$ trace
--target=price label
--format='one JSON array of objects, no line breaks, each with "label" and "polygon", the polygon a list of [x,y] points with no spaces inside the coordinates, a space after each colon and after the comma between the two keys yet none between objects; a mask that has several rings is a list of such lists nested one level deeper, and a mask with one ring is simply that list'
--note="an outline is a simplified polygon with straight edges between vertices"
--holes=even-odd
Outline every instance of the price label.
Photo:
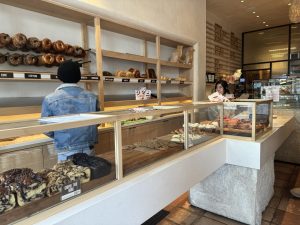
[{"label": "price label", "polygon": [[80,181],[78,178],[76,181],[73,181],[64,185],[63,185],[62,189],[61,200],[62,201],[75,196],[81,194],[81,190]]},{"label": "price label", "polygon": [[50,77],[50,79],[58,79],[58,76],[56,75],[51,74]]},{"label": "price label", "polygon": [[138,83],[145,83],[145,80],[143,79],[138,79]]},{"label": "price label", "polygon": [[184,81],[180,81],[180,84],[184,84]]},{"label": "price label", "polygon": [[0,76],[0,78],[13,78],[13,73],[2,73],[1,71]]},{"label": "price label", "polygon": [[123,77],[122,82],[130,82],[130,79],[124,79]]},{"label": "price label", "polygon": [[156,83],[158,81],[156,80],[151,80],[151,83]]},{"label": "price label", "polygon": [[113,82],[114,80],[114,78],[112,77],[105,77],[105,81]]},{"label": "price label", "polygon": [[26,73],[25,74],[25,79],[41,79],[41,74]]}]

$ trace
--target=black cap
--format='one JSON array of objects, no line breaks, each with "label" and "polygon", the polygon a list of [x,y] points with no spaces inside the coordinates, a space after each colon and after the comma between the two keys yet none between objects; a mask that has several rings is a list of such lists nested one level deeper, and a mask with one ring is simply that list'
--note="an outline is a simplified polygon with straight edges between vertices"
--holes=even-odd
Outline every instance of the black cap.
[{"label": "black cap", "polygon": [[81,78],[80,65],[78,62],[70,61],[72,60],[68,60],[64,62],[60,64],[60,65],[57,72],[58,77],[62,82],[67,83],[77,83],[79,82]]}]

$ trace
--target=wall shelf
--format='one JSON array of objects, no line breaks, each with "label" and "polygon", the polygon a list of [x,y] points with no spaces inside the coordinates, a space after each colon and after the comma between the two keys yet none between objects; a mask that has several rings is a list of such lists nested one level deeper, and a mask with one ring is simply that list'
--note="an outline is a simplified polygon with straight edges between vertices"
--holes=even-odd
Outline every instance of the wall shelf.
[{"label": "wall shelf", "polygon": [[177,63],[163,60],[160,61],[162,66],[173,67],[184,69],[191,69],[192,67],[192,65],[188,64]]},{"label": "wall shelf", "polygon": [[117,59],[120,59],[130,61],[145,63],[152,64],[156,64],[157,60],[152,58],[148,58],[144,56],[137,55],[125,53],[115,52],[114,51],[102,50],[102,55],[105,57]]}]

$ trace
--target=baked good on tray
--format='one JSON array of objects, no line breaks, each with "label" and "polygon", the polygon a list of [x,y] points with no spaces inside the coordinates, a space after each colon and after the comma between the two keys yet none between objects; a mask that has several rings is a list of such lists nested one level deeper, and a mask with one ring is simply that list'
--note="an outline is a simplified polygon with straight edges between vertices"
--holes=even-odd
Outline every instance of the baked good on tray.
[{"label": "baked good on tray", "polygon": [[9,170],[5,172],[0,175],[0,181],[2,185],[13,193],[17,196],[17,202],[20,207],[32,201],[33,200],[42,198],[45,194],[46,186],[46,181],[40,174],[32,172],[32,169],[26,168],[19,169],[15,169]]},{"label": "baked good on tray", "polygon": [[77,153],[72,156],[72,160],[75,165],[86,167],[90,168],[91,172],[91,179],[94,179],[102,177],[109,174],[111,172],[111,168],[112,166],[110,162],[102,158],[95,156],[90,156],[84,153]]},{"label": "baked good on tray", "polygon": [[5,186],[0,186],[0,214],[4,212],[8,211],[12,209],[16,206],[16,200],[14,195],[10,190],[10,189],[3,187]]}]

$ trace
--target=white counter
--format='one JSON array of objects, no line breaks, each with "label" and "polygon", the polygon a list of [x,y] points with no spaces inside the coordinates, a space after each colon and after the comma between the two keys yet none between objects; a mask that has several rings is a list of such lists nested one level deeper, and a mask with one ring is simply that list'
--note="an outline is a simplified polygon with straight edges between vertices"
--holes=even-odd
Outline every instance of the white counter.
[{"label": "white counter", "polygon": [[[20,222],[20,224],[65,224],[63,225],[74,224],[88,225],[97,224],[116,224],[129,225],[140,224],[155,214],[193,186],[209,177],[225,165],[233,165],[242,168],[247,168],[252,171],[260,171],[273,159],[274,153],[288,136],[292,128],[292,117],[278,120],[277,126],[256,142],[224,138],[220,138],[208,143],[194,147],[186,152],[183,152],[165,159],[119,180],[56,206]],[[281,126],[280,121],[284,122]]]}]

